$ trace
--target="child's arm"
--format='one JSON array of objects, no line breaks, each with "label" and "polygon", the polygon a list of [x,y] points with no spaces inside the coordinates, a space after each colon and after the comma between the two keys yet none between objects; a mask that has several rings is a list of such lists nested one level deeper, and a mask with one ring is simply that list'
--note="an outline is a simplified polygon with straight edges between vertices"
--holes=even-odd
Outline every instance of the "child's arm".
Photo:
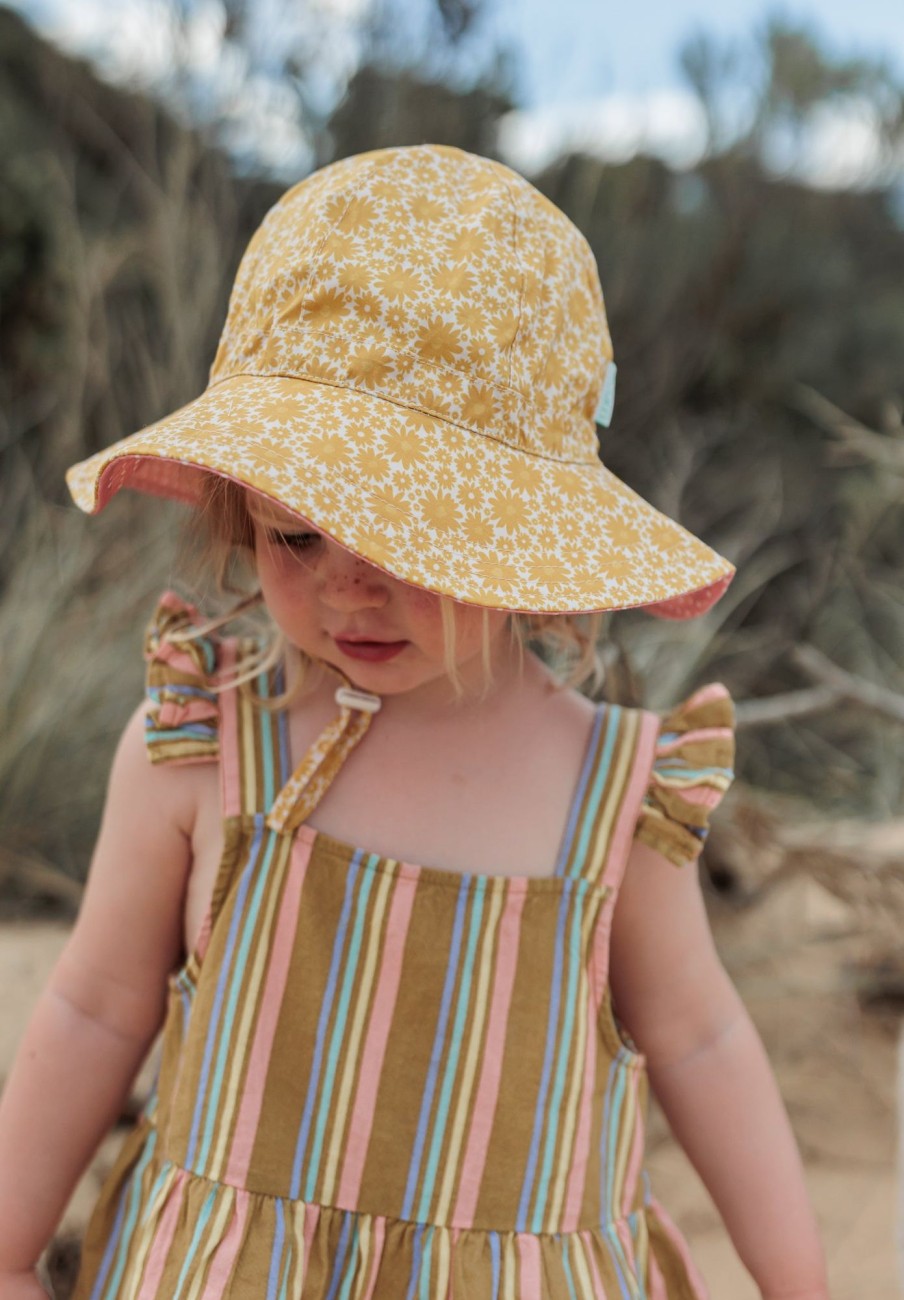
[{"label": "child's arm", "polygon": [[182,951],[182,903],[191,858],[190,833],[194,818],[194,781],[183,769],[150,765],[145,752],[143,706],[126,726],[113,763],[102,822],[79,918],[30,1020],[0,1102],[0,1298],[31,1294],[25,1284],[55,1227],[76,1182],[106,1130],[114,1121],[163,1016],[167,979]]},{"label": "child's arm", "polygon": [[635,1042],[646,1056],[651,1086],[676,1136],[710,1192],[740,1256],[767,1300],[828,1300],[824,1258],[795,1140],[762,1043],[714,948],[695,864],[677,869],[654,849],[635,841],[614,914],[610,958],[610,977],[614,1005]]}]

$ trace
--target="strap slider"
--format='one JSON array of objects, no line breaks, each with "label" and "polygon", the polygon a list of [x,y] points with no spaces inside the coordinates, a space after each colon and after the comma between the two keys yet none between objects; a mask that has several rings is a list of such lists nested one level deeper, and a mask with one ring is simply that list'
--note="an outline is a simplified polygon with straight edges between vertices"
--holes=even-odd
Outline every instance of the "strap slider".
[{"label": "strap slider", "polygon": [[372,714],[378,712],[382,703],[380,696],[343,685],[338,688],[335,693],[335,701],[341,707],[346,707],[363,711]]}]

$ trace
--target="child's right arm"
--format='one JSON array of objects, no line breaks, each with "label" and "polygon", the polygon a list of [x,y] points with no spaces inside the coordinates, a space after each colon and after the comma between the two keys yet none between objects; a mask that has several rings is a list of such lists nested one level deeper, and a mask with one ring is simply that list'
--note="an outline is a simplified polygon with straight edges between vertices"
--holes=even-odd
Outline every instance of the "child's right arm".
[{"label": "child's right arm", "polygon": [[101,826],[79,918],[31,1018],[0,1101],[0,1300],[18,1300],[43,1294],[33,1272],[76,1183],[105,1132],[115,1120],[163,1017],[168,974],[177,966],[183,949],[182,924],[183,902],[191,859],[191,835],[196,807],[195,784],[190,773],[169,765],[151,766],[145,753],[144,705],[130,718],[114,757]]}]

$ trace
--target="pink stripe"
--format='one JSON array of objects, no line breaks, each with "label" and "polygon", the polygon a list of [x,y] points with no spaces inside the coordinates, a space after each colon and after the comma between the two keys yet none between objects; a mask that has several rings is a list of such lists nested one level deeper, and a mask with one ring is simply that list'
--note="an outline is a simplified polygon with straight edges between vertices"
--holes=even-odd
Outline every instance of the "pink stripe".
[{"label": "pink stripe", "polygon": [[647,1210],[655,1215],[685,1267],[690,1282],[693,1287],[696,1300],[709,1300],[709,1291],[689,1252],[686,1241],[673,1221],[656,1197],[650,1196],[646,1203]]},{"label": "pink stripe", "polygon": [[157,710],[156,723],[157,727],[178,727],[192,722],[215,719],[218,715],[216,704],[208,701],[195,698],[183,704],[172,701],[164,701]]},{"label": "pink stripe", "polygon": [[[238,691],[234,688],[228,688],[219,693],[220,715],[219,727],[222,801],[224,818],[241,814],[240,758],[238,744]],[[222,642],[220,665],[223,673],[231,676],[236,664],[237,644],[234,638],[225,638]]]},{"label": "pink stripe", "polygon": [[516,1238],[520,1258],[519,1283],[517,1290],[518,1300],[542,1300],[542,1275],[540,1241],[537,1236],[527,1233],[517,1233]]},{"label": "pink stripe", "polygon": [[575,1137],[562,1221],[562,1231],[576,1231],[579,1223],[590,1154],[590,1135],[594,1103],[594,1091],[597,1049],[596,999],[587,997],[587,1043],[579,1108],[579,1117]]},{"label": "pink stripe", "polygon": [[651,1246],[648,1256],[648,1275],[646,1280],[649,1300],[669,1300],[665,1281]]},{"label": "pink stripe", "polygon": [[240,1186],[245,1183],[258,1128],[273,1045],[291,962],[304,879],[311,854],[311,843],[299,841],[293,845],[287,878],[278,909],[278,917],[264,980],[253,1041],[224,1181]]},{"label": "pink stripe", "polygon": [[622,1246],[625,1260],[636,1277],[637,1270],[634,1246],[634,1242],[627,1224],[623,1218],[613,1221],[615,1232]]},{"label": "pink stripe", "polygon": [[235,1208],[227,1230],[217,1246],[215,1256],[206,1281],[201,1300],[221,1300],[226,1291],[226,1284],[231,1280],[234,1265],[243,1239],[250,1201],[250,1195],[246,1190],[238,1189],[235,1195]]},{"label": "pink stripe", "polygon": [[[198,676],[198,665],[195,660],[184,647],[184,645],[161,639],[150,657],[152,662],[163,662],[180,671]],[[199,622],[196,609],[190,622]]]},{"label": "pink stripe", "polygon": [[657,758],[668,755],[681,748],[688,743],[707,742],[716,739],[733,739],[735,733],[731,727],[708,727],[682,733],[674,740],[657,744],[656,749]]},{"label": "pink stripe", "polygon": [[372,1127],[378,1088],[381,1079],[385,1052],[396,1003],[406,939],[417,886],[398,876],[393,885],[393,896],[385,929],[390,940],[385,944],[361,1057],[339,1184],[337,1203],[339,1207],[354,1208],[357,1204]]},{"label": "pink stripe", "polygon": [[632,1121],[634,1128],[631,1151],[628,1158],[622,1195],[622,1213],[626,1215],[631,1213],[644,1154],[644,1124],[638,1096],[641,1075],[636,1071],[629,1076],[628,1085],[630,1089],[631,1105],[630,1111],[622,1110],[622,1124]]},{"label": "pink stripe", "polygon": [[160,1284],[169,1254],[187,1183],[188,1171],[179,1169],[167,1197],[165,1208],[159,1219],[150,1250],[145,1265],[140,1289],[136,1300],[153,1300],[158,1294]]},{"label": "pink stripe", "polygon": [[683,702],[682,712],[686,712],[701,704],[708,703],[712,700],[730,698],[727,688],[721,682],[713,682],[705,685]]},{"label": "pink stripe", "polygon": [[383,1252],[383,1246],[385,1231],[385,1217],[375,1215],[372,1219],[372,1244],[373,1258],[371,1264],[370,1274],[363,1294],[361,1295],[360,1300],[370,1300],[373,1296]]},{"label": "pink stripe", "polygon": [[662,786],[673,788],[680,796],[683,801],[696,806],[708,809],[712,808],[719,804],[723,798],[725,791],[710,785],[687,787],[683,789],[679,786],[674,786],[669,782],[661,782]]},{"label": "pink stripe", "polygon": [[507,892],[499,927],[499,938],[494,969],[490,1010],[486,1028],[484,1052],[479,1083],[473,1105],[471,1124],[463,1161],[452,1223],[463,1228],[472,1228],[498,1098],[508,1015],[513,988],[518,954],[521,917],[525,894]]},{"label": "pink stripe", "polygon": [[634,758],[628,783],[621,803],[617,820],[611,840],[602,882],[613,890],[613,898],[622,878],[633,839],[642,800],[649,784],[656,741],[661,720],[655,713],[642,711]]},{"label": "pink stripe", "polygon": [[[303,1231],[304,1253],[304,1261],[302,1273],[302,1277],[306,1276],[309,1271],[311,1248],[312,1242],[319,1223],[321,1212],[321,1206],[317,1203],[304,1203],[304,1226]],[[297,1202],[296,1206],[302,1203]]]},{"label": "pink stripe", "polygon": [[585,1229],[580,1231],[578,1235],[580,1240],[584,1243],[586,1254],[595,1288],[599,1297],[606,1297],[606,1291],[597,1264],[593,1238],[590,1230]]}]

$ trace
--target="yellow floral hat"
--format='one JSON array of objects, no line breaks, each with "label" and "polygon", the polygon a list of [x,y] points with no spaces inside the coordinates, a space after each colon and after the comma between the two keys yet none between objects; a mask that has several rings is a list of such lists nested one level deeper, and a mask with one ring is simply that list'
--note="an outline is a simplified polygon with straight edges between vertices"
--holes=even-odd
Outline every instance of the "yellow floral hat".
[{"label": "yellow floral hat", "polygon": [[77,505],[94,514],[123,486],[194,502],[207,472],[226,476],[273,500],[397,578],[478,606],[539,613],[565,613],[645,606],[665,617],[686,618],[703,612],[723,593],[735,571],[729,562],[639,497],[599,461],[595,416],[612,402],[614,372],[611,343],[594,257],[578,229],[528,182],[499,163],[448,147],[420,146],[371,152],[333,163],[289,190],[267,215],[243,256],[207,390],[176,412],[69,469],[66,479]]}]

